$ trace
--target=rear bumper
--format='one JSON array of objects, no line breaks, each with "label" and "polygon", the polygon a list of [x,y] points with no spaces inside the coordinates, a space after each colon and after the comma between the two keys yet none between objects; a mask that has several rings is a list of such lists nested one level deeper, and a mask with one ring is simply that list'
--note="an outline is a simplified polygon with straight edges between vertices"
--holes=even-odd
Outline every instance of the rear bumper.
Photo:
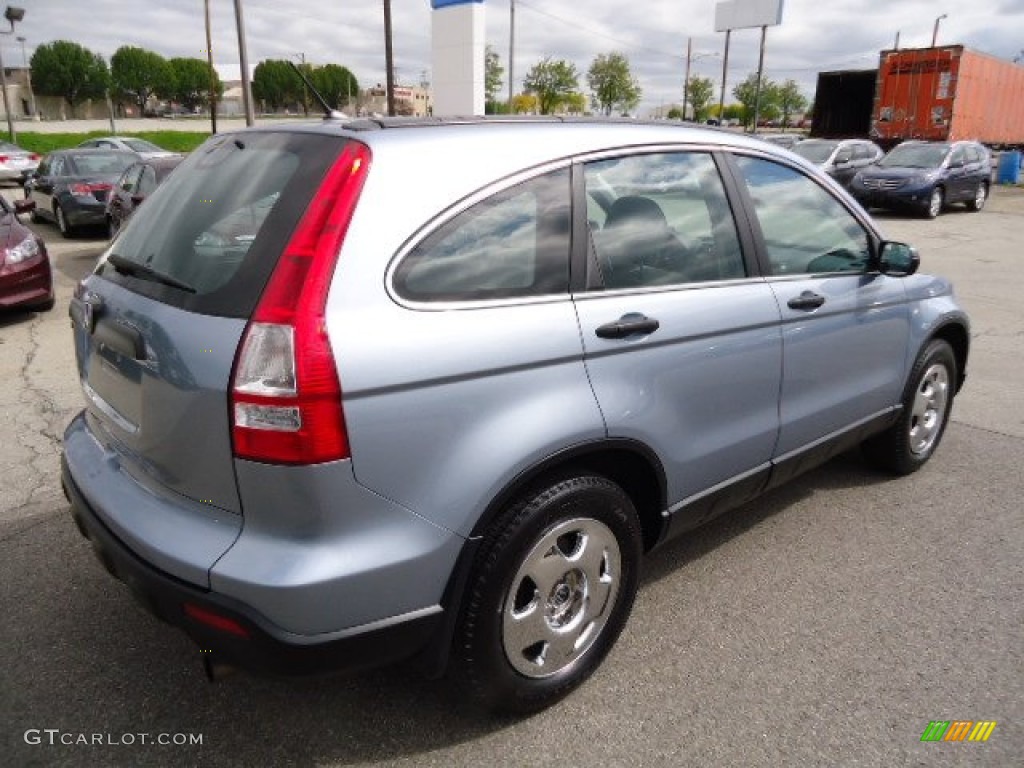
[{"label": "rear bumper", "polygon": [[[185,631],[212,660],[253,671],[281,675],[301,675],[362,668],[395,662],[412,656],[425,647],[436,634],[442,623],[442,610],[437,606],[336,632],[313,635],[297,635],[275,626],[240,601],[204,590],[161,571],[141,559],[122,543],[98,517],[75,484],[66,459],[62,457],[62,483],[70,504],[71,514],[80,532],[90,541],[97,556],[106,569],[129,587],[134,595],[149,611],[162,620]],[[219,617],[220,630],[193,617],[205,613]]]}]

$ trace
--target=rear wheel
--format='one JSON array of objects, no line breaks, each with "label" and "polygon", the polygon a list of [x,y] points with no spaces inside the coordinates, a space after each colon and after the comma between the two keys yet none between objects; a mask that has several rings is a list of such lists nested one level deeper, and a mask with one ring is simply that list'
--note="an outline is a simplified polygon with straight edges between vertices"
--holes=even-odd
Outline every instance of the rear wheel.
[{"label": "rear wheel", "polygon": [[975,212],[981,211],[987,201],[988,193],[988,187],[984,182],[980,182],[975,192],[974,198],[967,203],[968,209]]},{"label": "rear wheel", "polygon": [[957,378],[957,364],[952,348],[946,341],[938,339],[932,341],[919,356],[912,370],[902,403],[903,407],[898,421],[886,431],[865,441],[863,447],[866,458],[874,465],[900,475],[910,474],[925,464],[937,448],[946,427],[954,396]]},{"label": "rear wheel", "polygon": [[934,219],[941,213],[944,203],[944,193],[942,187],[937,187],[932,190],[925,212],[925,216],[930,219]]},{"label": "rear wheel", "polygon": [[457,683],[473,702],[492,712],[527,714],[551,705],[580,685],[598,666],[614,644],[629,615],[637,588],[642,539],[634,504],[618,486],[601,476],[581,474],[562,477],[530,489],[506,510],[487,533],[471,573],[464,605],[456,630],[453,673]]},{"label": "rear wheel", "polygon": [[55,203],[54,208],[54,214],[57,226],[62,235],[66,238],[72,238],[74,235],[74,231],[67,219],[63,209],[59,203]]}]

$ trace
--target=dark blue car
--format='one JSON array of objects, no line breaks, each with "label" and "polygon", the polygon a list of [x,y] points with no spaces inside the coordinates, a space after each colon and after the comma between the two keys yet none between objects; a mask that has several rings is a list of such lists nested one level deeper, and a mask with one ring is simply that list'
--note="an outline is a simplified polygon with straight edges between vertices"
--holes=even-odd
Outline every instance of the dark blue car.
[{"label": "dark blue car", "polygon": [[991,177],[990,161],[988,151],[982,144],[970,141],[943,143],[908,141],[897,146],[878,162],[855,175],[850,186],[850,191],[865,208],[908,209],[916,211],[929,218],[935,218],[949,203],[964,203],[971,211],[981,211],[987,199]]}]

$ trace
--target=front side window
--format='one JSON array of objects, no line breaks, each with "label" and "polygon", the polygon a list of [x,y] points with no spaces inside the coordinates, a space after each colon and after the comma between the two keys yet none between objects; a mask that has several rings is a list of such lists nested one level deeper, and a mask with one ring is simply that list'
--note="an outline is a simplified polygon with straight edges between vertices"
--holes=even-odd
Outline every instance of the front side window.
[{"label": "front side window", "polygon": [[141,166],[137,165],[129,168],[122,176],[118,184],[119,187],[126,192],[130,193],[136,188]]},{"label": "front side window", "polygon": [[746,271],[733,217],[717,167],[708,153],[674,152],[631,156],[591,162],[584,167],[589,220],[595,252],[605,288],[618,289],[672,285],[746,277]]},{"label": "front side window", "polygon": [[864,272],[870,257],[870,241],[867,231],[847,209],[828,192],[809,178],[786,166],[753,157],[737,157],[736,162],[749,191],[763,236],[771,273],[775,275]]},{"label": "front side window", "polygon": [[476,301],[568,293],[570,230],[570,187],[568,169],[561,169],[523,182],[473,205],[444,224],[411,251],[395,270],[394,285],[399,296],[416,301]]}]

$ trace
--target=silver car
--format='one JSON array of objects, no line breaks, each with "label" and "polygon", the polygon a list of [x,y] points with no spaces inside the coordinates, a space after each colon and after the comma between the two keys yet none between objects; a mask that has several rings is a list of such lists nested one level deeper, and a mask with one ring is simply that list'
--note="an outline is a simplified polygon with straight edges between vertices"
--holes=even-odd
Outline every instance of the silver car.
[{"label": "silver car", "polygon": [[9,142],[0,142],[0,181],[13,181],[22,183],[36,170],[40,161],[40,155],[29,151]]},{"label": "silver car", "polygon": [[132,218],[79,287],[70,308],[85,408],[68,426],[64,439],[63,479],[74,519],[108,569],[160,616],[195,638],[211,671],[223,665],[290,674],[416,658],[430,674],[448,673],[465,699],[492,710],[525,713],[550,705],[582,683],[610,651],[631,610],[644,553],[855,445],[874,464],[901,475],[919,469],[938,447],[967,366],[969,323],[946,280],[917,273],[919,258],[911,246],[886,240],[860,207],[809,163],[758,140],[712,130],[630,121],[378,120],[257,129],[214,136],[188,157]]}]

